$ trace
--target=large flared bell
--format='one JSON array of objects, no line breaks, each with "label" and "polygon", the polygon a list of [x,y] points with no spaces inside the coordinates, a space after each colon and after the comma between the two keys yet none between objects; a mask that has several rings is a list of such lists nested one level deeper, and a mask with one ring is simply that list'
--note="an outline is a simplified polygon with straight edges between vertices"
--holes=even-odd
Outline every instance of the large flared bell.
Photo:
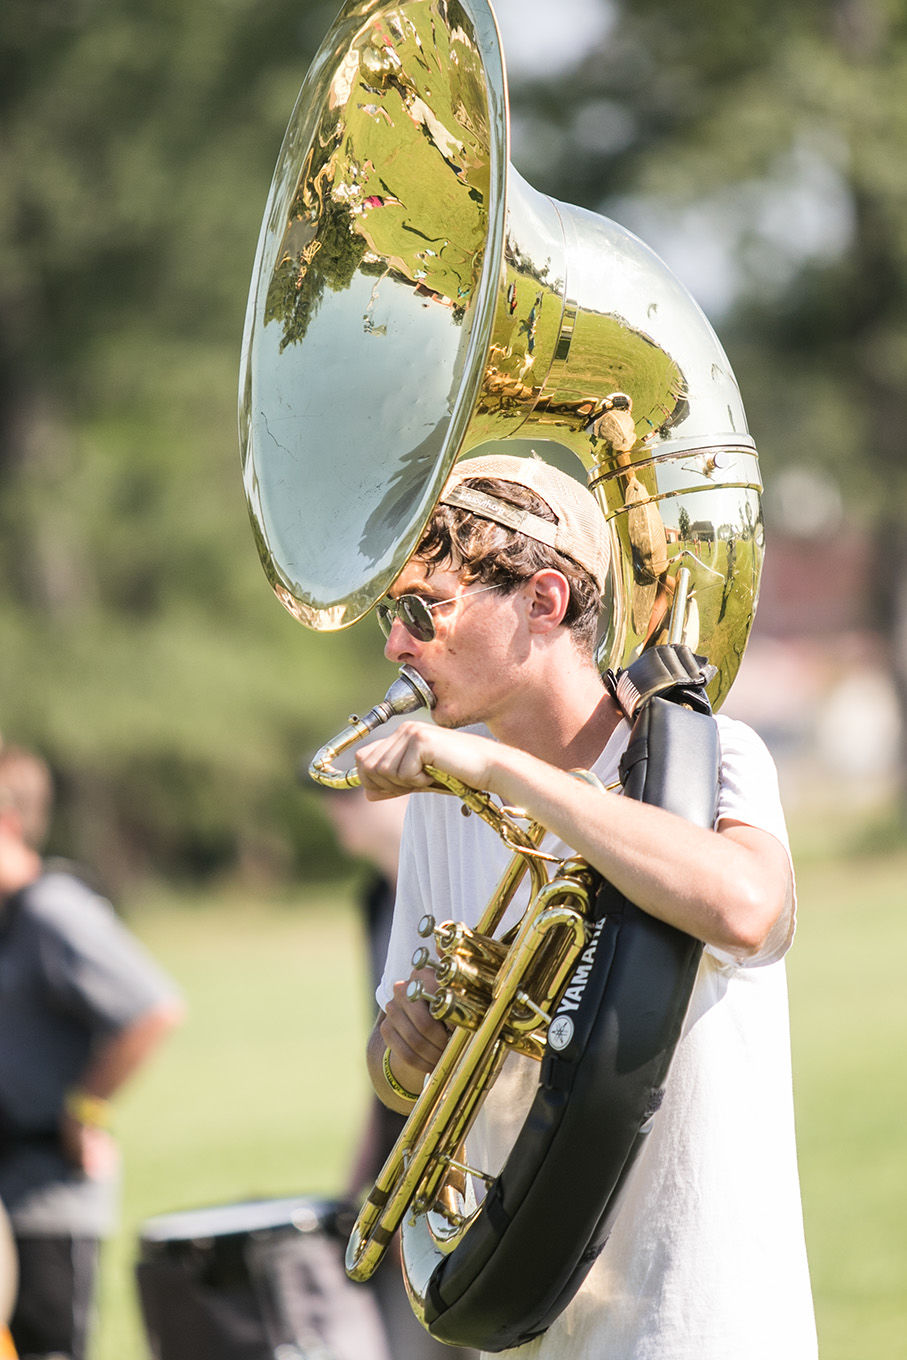
[{"label": "large flared bell", "polygon": [[285,607],[311,629],[341,629],[362,616],[386,590],[413,551],[453,463],[492,442],[526,440],[589,483],[613,529],[614,552],[601,664],[623,665],[645,647],[665,639],[680,568],[690,573],[678,639],[710,657],[720,672],[709,693],[718,704],[735,676],[753,617],[763,558],[758,460],[731,367],[715,334],[693,299],[652,250],[611,220],[539,195],[509,166],[506,79],[495,15],[486,0],[358,0],[343,7],[306,77],[282,147],[264,217],[247,311],[240,391],[240,419],[245,489],[257,543],[269,580]]}]

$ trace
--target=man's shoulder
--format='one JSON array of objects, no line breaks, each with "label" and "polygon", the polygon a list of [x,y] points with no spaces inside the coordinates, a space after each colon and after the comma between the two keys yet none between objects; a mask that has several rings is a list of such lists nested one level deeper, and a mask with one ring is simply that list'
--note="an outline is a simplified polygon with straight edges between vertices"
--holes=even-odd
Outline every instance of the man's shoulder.
[{"label": "man's shoulder", "polygon": [[103,922],[114,919],[113,906],[79,872],[76,867],[60,861],[48,861],[39,877],[18,894],[22,910],[38,923],[51,928],[69,930],[74,922],[89,920]]},{"label": "man's shoulder", "polygon": [[773,759],[763,738],[745,721],[720,713],[715,715],[723,759],[750,759],[758,763],[767,762],[773,765]]},{"label": "man's shoulder", "polygon": [[717,719],[721,751],[718,820],[736,820],[768,831],[787,847],[788,841],[780,793],[778,770],[774,758],[763,739],[745,722],[720,715]]},{"label": "man's shoulder", "polygon": [[68,865],[52,864],[29,888],[22,904],[26,938],[39,953],[48,978],[68,996],[75,978],[82,1005],[89,1006],[94,1017],[100,1017],[109,1030],[123,1027],[152,1005],[177,995],[177,989],[125,923],[119,917],[110,902]]}]

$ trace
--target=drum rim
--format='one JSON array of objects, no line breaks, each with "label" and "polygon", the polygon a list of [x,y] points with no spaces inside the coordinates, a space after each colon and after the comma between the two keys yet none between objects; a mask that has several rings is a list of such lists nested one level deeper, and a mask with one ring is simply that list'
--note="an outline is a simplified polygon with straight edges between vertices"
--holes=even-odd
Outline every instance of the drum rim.
[{"label": "drum rim", "polygon": [[310,1232],[330,1227],[338,1212],[346,1206],[344,1201],[326,1197],[304,1196],[279,1197],[223,1202],[167,1212],[147,1219],[139,1227],[139,1239],[144,1244],[161,1247],[174,1244],[243,1238],[256,1234],[284,1230]]}]

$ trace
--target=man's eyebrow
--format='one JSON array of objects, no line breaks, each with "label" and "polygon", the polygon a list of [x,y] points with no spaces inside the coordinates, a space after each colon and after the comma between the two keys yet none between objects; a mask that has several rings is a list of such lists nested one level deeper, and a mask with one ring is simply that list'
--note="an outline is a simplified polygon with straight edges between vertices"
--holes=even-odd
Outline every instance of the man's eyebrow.
[{"label": "man's eyebrow", "polygon": [[388,590],[388,598],[395,599],[399,598],[405,595],[415,594],[428,599],[440,599],[444,597],[437,587],[429,584],[427,580],[423,582],[408,586],[406,590],[401,590],[397,596],[393,596]]}]

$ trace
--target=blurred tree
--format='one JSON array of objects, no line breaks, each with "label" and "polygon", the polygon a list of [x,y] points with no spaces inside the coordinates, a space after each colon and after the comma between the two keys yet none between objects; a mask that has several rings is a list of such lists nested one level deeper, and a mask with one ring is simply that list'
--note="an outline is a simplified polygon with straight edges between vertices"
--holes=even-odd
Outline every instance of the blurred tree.
[{"label": "blurred tree", "polygon": [[[62,781],[61,848],[80,849],[114,880],[129,868],[195,872],[319,862],[319,822],[289,785],[292,763],[390,678],[369,627],[317,638],[296,627],[271,597],[256,559],[236,467],[235,388],[239,341],[254,247],[273,163],[303,74],[338,4],[281,0],[7,0],[0,14],[0,495],[0,729],[47,752]],[[786,464],[808,462],[839,478],[851,514],[872,523],[878,550],[877,604],[907,708],[907,552],[900,432],[905,423],[907,240],[904,85],[907,17],[896,0],[762,1],[573,0],[555,11],[536,0],[499,0],[506,47],[510,15],[514,161],[536,188],[614,216],[662,250],[710,309],[733,359],[769,478]],[[547,40],[574,15],[584,16],[571,46]],[[515,49],[529,46],[547,59],[521,66]]]},{"label": "blurred tree", "polygon": [[284,872],[298,855],[310,863],[334,852],[317,813],[293,789],[293,765],[339,718],[391,678],[369,631],[314,641],[273,600],[259,566],[241,492],[235,418],[239,342],[253,254],[270,174],[302,75],[335,7],[274,0],[217,0],[202,6],[155,0],[8,0],[0,18],[0,169],[5,189],[0,205],[0,727],[9,738],[37,743],[51,758],[62,784],[58,845],[91,857],[112,884],[136,869],[194,873],[248,866]]}]

